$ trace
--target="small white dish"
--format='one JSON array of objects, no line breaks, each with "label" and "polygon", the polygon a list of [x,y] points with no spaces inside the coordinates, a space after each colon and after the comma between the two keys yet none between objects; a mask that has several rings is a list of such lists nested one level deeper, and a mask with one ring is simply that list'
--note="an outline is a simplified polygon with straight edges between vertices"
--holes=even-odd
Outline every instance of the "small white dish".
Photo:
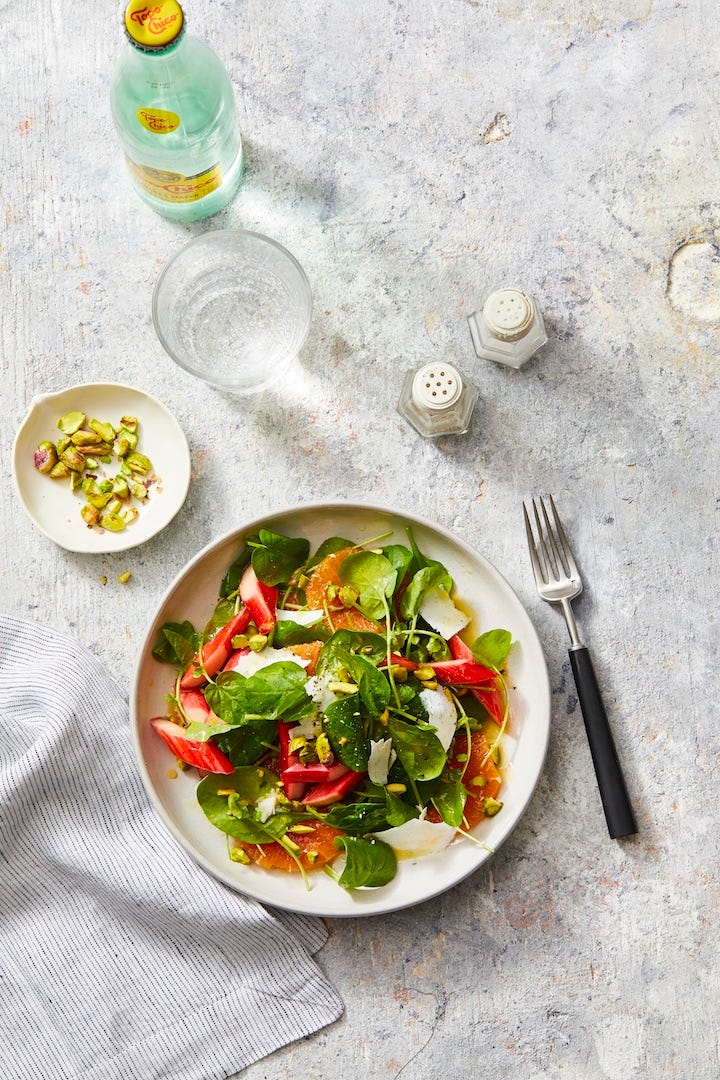
[{"label": "small white dish", "polygon": [[[178,423],[166,407],[150,395],[123,384],[95,383],[79,385],[34,398],[15,438],[12,456],[13,477],[19,498],[28,516],[47,537],[66,550],[83,553],[106,553],[126,550],[144,543],[163,529],[173,518],[184,503],[190,480],[190,455],[186,438]],[[136,417],[139,423],[139,450],[151,459],[155,481],[146,500],[138,505],[139,515],[124,531],[115,533],[88,527],[81,517],[82,494],[72,492],[68,480],[52,479],[34,468],[34,454],[40,442],[56,442],[62,435],[56,424],[60,417],[73,410],[84,411],[88,417],[117,424],[124,414]],[[112,466],[103,466],[104,470],[112,472]]]},{"label": "small white dish", "polygon": [[[175,839],[199,864],[230,887],[275,907],[327,917],[355,917],[380,914],[414,905],[442,893],[479,868],[507,838],[527,808],[543,769],[550,729],[550,688],[542,648],[527,612],[507,582],[487,560],[449,532],[417,516],[361,504],[320,504],[300,506],[253,521],[205,547],[179,574],[161,602],[141,646],[131,704],[131,727],[140,771],[155,809]],[[311,876],[311,890],[306,891],[300,876],[229,861],[226,837],[205,818],[196,800],[197,773],[191,769],[169,777],[173,758],[148,721],[167,712],[166,693],[173,687],[174,669],[153,659],[152,650],[163,622],[188,620],[201,627],[213,610],[224,573],[243,545],[243,538],[263,528],[311,540],[311,550],[329,536],[345,536],[360,543],[382,534],[384,543],[407,544],[407,524],[424,554],[443,562],[454,579],[457,598],[472,617],[466,639],[498,626],[510,630],[514,642],[508,665],[511,689],[511,730],[503,745],[503,811],[472,829],[479,845],[461,837],[440,853],[399,862],[397,877],[383,888],[346,892],[322,872]]]}]

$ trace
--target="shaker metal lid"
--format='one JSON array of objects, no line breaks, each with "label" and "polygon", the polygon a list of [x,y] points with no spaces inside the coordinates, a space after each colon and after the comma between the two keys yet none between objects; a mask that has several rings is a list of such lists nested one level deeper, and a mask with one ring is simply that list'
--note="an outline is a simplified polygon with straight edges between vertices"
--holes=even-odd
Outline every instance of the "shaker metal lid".
[{"label": "shaker metal lid", "polygon": [[504,341],[515,341],[525,336],[532,327],[535,317],[535,309],[532,299],[523,292],[512,288],[506,288],[495,291],[488,296],[483,307],[482,315],[488,329],[497,338]]},{"label": "shaker metal lid", "polygon": [[455,367],[447,363],[429,363],[420,368],[415,375],[412,386],[412,397],[415,403],[419,406],[433,410],[443,410],[454,404],[462,394],[463,386],[462,377]]},{"label": "shaker metal lid", "polygon": [[143,50],[150,51],[163,49],[176,40],[183,30],[184,16],[178,0],[160,0],[156,4],[150,0],[130,0],[125,10],[124,19],[125,28],[132,42]]}]

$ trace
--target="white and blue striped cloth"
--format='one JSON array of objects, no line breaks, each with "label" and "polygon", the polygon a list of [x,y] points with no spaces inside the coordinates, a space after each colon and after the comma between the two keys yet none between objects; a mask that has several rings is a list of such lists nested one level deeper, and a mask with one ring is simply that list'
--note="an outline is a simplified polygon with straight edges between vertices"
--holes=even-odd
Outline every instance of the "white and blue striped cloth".
[{"label": "white and blue striped cloth", "polygon": [[133,761],[124,695],[99,664],[82,646],[51,631],[0,615],[0,1078],[26,1080],[211,1080],[226,1077],[284,1045],[326,1026],[342,1013],[342,1002],[310,956],[325,942],[326,932],[320,920],[284,914],[272,915],[255,902],[233,893],[204,873],[176,845],[153,813]]}]

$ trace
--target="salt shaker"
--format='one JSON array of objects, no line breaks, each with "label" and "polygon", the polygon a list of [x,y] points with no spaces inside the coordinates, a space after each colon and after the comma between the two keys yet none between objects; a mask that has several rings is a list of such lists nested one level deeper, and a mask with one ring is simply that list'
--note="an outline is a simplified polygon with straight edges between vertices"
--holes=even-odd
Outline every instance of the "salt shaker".
[{"label": "salt shaker", "polygon": [[468,319],[476,355],[516,369],[521,367],[547,342],[548,338],[540,311],[536,302],[531,296],[516,288],[503,288],[494,291],[487,297],[481,311],[473,312]]},{"label": "salt shaker", "polygon": [[472,413],[478,398],[477,390],[465,380],[455,367],[445,362],[428,363],[417,370],[407,371],[398,405],[398,412],[423,436],[433,438],[445,435],[463,434],[468,430]]}]

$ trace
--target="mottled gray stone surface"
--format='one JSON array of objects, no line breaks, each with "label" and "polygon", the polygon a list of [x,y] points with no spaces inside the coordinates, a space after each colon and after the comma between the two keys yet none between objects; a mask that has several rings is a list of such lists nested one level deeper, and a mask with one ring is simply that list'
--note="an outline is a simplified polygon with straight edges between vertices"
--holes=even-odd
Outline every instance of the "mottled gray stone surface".
[{"label": "mottled gray stone surface", "polygon": [[[451,893],[397,916],[333,924],[321,961],[346,1000],[346,1016],[336,1026],[247,1070],[248,1080],[465,1077],[710,1078],[718,1077],[718,913],[718,375],[720,183],[720,29],[709,0],[464,0],[187,2],[191,28],[215,44],[235,80],[248,153],[247,178],[234,204],[214,221],[187,230],[156,218],[131,192],[111,129],[107,81],[121,43],[115,2],[91,8],[1,0],[0,355],[3,397],[0,586],[5,610],[73,632],[129,686],[144,625],[171,578],[203,544],[251,516],[300,501],[358,497],[426,514],[474,545],[503,571],[532,614],[546,649],[553,690],[553,730],[546,771],[526,818],[490,864]],[[140,549],[116,557],[92,558],[59,551],[31,526],[11,490],[11,438],[33,394],[90,379],[124,380],[155,393],[175,412],[191,442],[194,478],[185,508],[166,531]],[[296,253],[312,282],[316,306],[310,340],[286,387],[253,401],[225,398],[174,369],[153,335],[148,303],[164,261],[194,232],[233,224],[268,232]],[[576,611],[593,652],[642,830],[636,839],[615,844],[606,836],[558,615],[535,598],[519,512],[521,498],[540,490],[555,492],[576,542],[588,586]],[[517,282],[540,298],[552,340],[519,374],[474,359],[466,318],[491,286]],[[465,438],[425,443],[395,414],[395,400],[406,368],[445,357],[476,382],[482,399]],[[126,568],[134,577],[124,589],[115,579]]]}]

